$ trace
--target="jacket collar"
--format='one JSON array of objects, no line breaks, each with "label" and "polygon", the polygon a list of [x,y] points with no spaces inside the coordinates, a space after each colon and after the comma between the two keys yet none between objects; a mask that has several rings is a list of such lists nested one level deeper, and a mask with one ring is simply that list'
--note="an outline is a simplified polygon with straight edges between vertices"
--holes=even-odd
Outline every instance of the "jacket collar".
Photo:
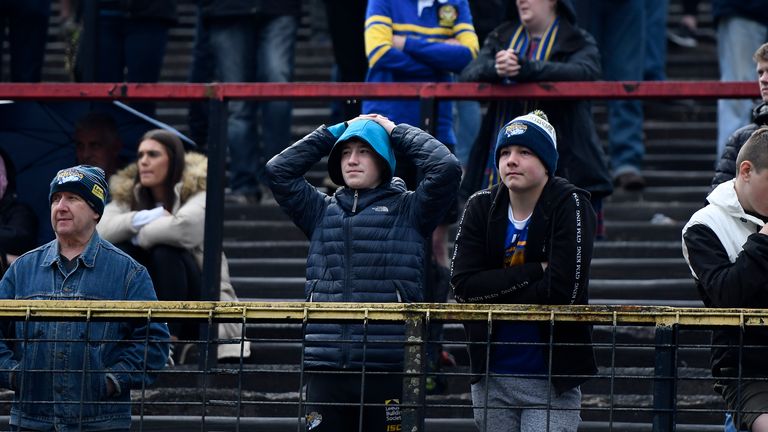
[{"label": "jacket collar", "polygon": [[753,110],[752,114],[754,123],[758,125],[764,125],[768,124],[768,103],[764,102],[756,106]]},{"label": "jacket collar", "polygon": [[[407,192],[404,181],[400,178],[394,177],[389,183],[383,184],[373,189],[359,190],[351,189],[347,187],[340,187],[334,195],[339,206],[345,211],[351,213],[354,206],[355,213],[359,213],[370,205],[388,197],[401,194]],[[355,192],[357,191],[357,202],[355,207]]]},{"label": "jacket collar", "polygon": [[759,226],[766,224],[761,219],[745,212],[738,199],[735,189],[735,184],[736,180],[732,179],[717,186],[707,197],[707,201],[711,204],[723,209],[727,214],[735,218],[745,219]]},{"label": "jacket collar", "polygon": [[[95,230],[87,246],[77,259],[81,261],[86,267],[93,268],[95,264],[95,260],[98,252],[101,239],[100,238],[97,231]],[[50,242],[40,267],[50,267],[55,262],[60,262],[60,249],[58,240],[54,240]]]}]

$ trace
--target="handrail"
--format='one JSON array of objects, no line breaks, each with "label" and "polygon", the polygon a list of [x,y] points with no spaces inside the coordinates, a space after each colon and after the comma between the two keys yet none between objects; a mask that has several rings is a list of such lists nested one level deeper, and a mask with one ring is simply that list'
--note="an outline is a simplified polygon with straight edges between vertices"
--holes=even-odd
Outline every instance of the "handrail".
[{"label": "handrail", "polygon": [[205,84],[169,83],[0,83],[0,99],[27,100],[152,100],[175,101],[240,99],[263,100],[277,99],[296,100],[353,98],[358,99],[406,98],[464,99],[483,100],[506,99],[652,99],[759,98],[759,87],[755,81],[733,82],[709,81],[662,81],[644,82],[592,81],[588,82],[545,82],[498,85],[483,83],[326,83],[209,83]]},{"label": "handrail", "polygon": [[430,320],[473,321],[486,321],[490,318],[501,320],[517,320],[523,318],[527,321],[579,322],[610,325],[623,324],[669,326],[673,325],[704,326],[768,326],[768,309],[733,309],[681,308],[661,306],[564,305],[457,304],[399,303],[315,303],[293,302],[192,302],[162,301],[156,302],[57,300],[1,300],[0,305],[0,317],[7,319],[12,318],[46,319],[103,320],[146,318],[157,320],[173,319],[190,320],[241,321],[275,320],[300,321],[304,319],[321,320],[399,320],[428,315]]}]

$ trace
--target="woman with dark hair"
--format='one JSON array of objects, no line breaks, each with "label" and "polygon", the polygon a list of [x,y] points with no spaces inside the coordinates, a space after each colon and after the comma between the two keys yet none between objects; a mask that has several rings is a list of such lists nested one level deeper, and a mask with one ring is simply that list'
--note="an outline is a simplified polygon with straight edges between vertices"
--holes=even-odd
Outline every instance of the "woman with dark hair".
[{"label": "woman with dark hair", "polygon": [[[117,245],[148,268],[159,300],[187,301],[200,299],[201,286],[207,173],[207,157],[197,153],[186,153],[180,140],[175,134],[164,130],[151,130],[143,136],[138,148],[137,162],[118,172],[110,178],[110,193],[112,200],[106,207],[97,229],[103,238]],[[226,258],[222,256],[220,299],[225,302],[238,300],[230,281]],[[173,336],[183,339],[196,338],[196,325],[171,323],[169,327]],[[240,339],[241,327],[235,323],[219,324],[219,336],[223,338]],[[219,357],[240,357],[239,344],[219,345]],[[247,342],[243,352],[246,357],[251,354]]]},{"label": "woman with dark hair", "polygon": [[25,204],[18,202],[16,195],[15,168],[10,158],[4,151],[0,149],[0,275],[1,277],[8,265],[14,261],[18,256],[34,248],[36,244],[38,221],[32,209]]}]

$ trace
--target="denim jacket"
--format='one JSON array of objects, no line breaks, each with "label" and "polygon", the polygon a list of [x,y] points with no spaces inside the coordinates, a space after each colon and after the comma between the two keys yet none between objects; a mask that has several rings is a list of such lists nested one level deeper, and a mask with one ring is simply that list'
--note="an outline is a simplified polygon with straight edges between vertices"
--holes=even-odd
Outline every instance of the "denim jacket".
[{"label": "denim jacket", "polygon": [[[129,429],[131,416],[130,389],[151,384],[155,378],[153,372],[163,368],[167,360],[169,333],[166,324],[154,322],[149,325],[142,321],[126,322],[98,322],[21,321],[1,327],[5,337],[0,338],[0,387],[11,388],[15,391],[10,423],[24,429],[69,431],[80,430]],[[32,300],[157,300],[153,285],[146,269],[94,232],[89,244],[77,260],[74,268],[68,275],[60,256],[58,241],[53,241],[22,256],[11,266],[0,282],[0,298]],[[116,390],[112,395],[107,395],[107,380],[112,380]],[[145,340],[151,341],[147,348]]]}]

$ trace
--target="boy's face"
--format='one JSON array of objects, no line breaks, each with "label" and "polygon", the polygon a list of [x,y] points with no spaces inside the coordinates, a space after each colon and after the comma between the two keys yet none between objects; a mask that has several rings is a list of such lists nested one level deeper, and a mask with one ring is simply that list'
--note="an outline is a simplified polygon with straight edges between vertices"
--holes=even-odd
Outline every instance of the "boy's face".
[{"label": "boy's face", "polygon": [[[743,162],[739,169],[739,182],[741,185],[739,192],[739,200],[745,210],[758,214],[764,217],[768,217],[768,168],[757,171],[750,162]],[[748,163],[751,165],[749,170],[743,166]]]},{"label": "boy's face", "polygon": [[341,169],[343,178],[347,186],[352,189],[371,189],[377,187],[381,182],[382,171],[379,165],[379,157],[371,147],[366,143],[353,139],[342,144],[341,157]]},{"label": "boy's face", "polygon": [[536,154],[527,147],[514,145],[501,148],[498,171],[502,181],[512,193],[521,193],[533,190],[541,186],[547,182],[548,178],[546,168]]},{"label": "boy's face", "polygon": [[756,70],[762,99],[764,102],[768,102],[768,60],[762,60],[757,62]]}]

